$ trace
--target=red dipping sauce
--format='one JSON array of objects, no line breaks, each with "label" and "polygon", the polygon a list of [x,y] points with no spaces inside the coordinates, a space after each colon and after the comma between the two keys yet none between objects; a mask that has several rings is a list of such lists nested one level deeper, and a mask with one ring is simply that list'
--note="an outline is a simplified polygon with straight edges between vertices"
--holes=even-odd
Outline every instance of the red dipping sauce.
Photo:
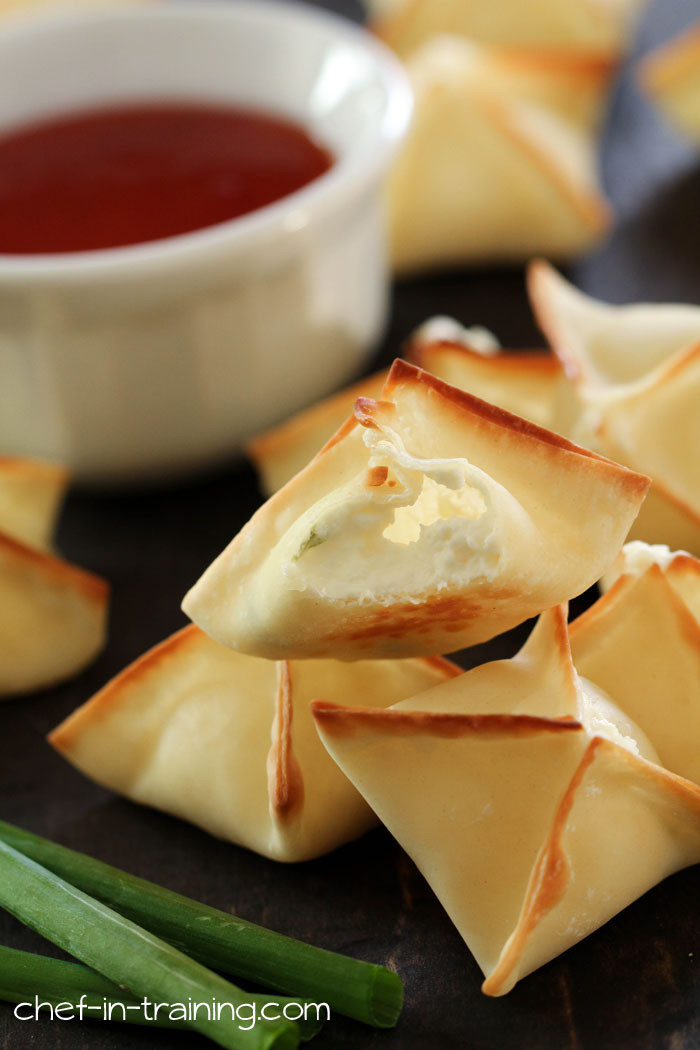
[{"label": "red dipping sauce", "polygon": [[177,103],[130,106],[82,112],[25,127],[0,137],[0,254],[69,253],[138,244],[195,231],[245,215],[298,190],[328,170],[333,159],[330,153],[312,140],[304,128],[278,117],[232,107]]}]

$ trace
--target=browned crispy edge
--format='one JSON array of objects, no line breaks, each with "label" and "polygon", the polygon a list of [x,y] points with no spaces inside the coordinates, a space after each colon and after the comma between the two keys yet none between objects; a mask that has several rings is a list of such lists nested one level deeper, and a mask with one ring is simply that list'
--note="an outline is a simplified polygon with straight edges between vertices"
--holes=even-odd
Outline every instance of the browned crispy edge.
[{"label": "browned crispy edge", "polygon": [[55,556],[28,546],[0,531],[0,553],[17,562],[22,563],[36,570],[49,580],[63,586],[72,588],[82,593],[90,601],[103,606],[108,601],[110,590],[109,584],[104,579],[75,566]]},{"label": "browned crispy edge", "polygon": [[407,711],[395,708],[382,709],[345,706],[319,700],[311,703],[312,713],[317,725],[331,736],[340,737],[348,735],[355,731],[369,728],[394,735],[426,735],[444,738],[456,738],[476,733],[486,736],[527,736],[542,732],[578,731],[583,729],[581,724],[568,717],[560,719],[546,719],[528,715],[488,714],[477,715],[442,712]]},{"label": "browned crispy edge", "polygon": [[152,671],[165,659],[175,652],[207,637],[196,625],[189,624],[143,654],[121,671],[91,698],[73,712],[46,737],[50,744],[60,752],[70,752],[76,738],[81,732],[85,723],[90,723],[101,712],[109,708],[120,699],[124,688],[136,682]]},{"label": "browned crispy edge", "polygon": [[304,781],[302,771],[294,753],[292,734],[293,710],[293,688],[290,661],[279,661],[278,666],[278,683],[275,718],[275,730],[267,760],[268,782],[268,794],[274,818],[279,822],[286,821],[299,810],[304,798]]},{"label": "browned crispy edge", "polygon": [[[631,495],[643,496],[651,483],[647,477],[574,443],[559,435],[450,385],[429,373],[414,366],[401,359],[393,362],[382,396],[391,399],[397,386],[403,383],[427,388],[462,411],[480,418],[527,440],[542,443],[602,465],[620,480]],[[356,403],[355,418],[364,426],[374,426],[375,406],[382,406],[387,402],[360,398]]]}]

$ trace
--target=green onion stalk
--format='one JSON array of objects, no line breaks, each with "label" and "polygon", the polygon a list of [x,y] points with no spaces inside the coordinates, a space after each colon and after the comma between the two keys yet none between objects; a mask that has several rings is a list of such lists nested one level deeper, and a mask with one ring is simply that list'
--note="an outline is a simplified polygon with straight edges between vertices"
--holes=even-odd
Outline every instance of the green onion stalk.
[{"label": "green onion stalk", "polygon": [[386,968],[312,946],[198,902],[6,823],[0,821],[0,841],[8,844],[211,968],[282,993],[309,998],[328,1004],[330,1010],[376,1027],[391,1027],[396,1024],[403,1005],[403,985],[398,975]]},{"label": "green onion stalk", "polygon": [[[0,905],[26,925],[137,998],[165,1004],[202,1004],[193,1019],[187,1018],[187,1026],[229,1050],[295,1050],[300,1040],[300,1028],[292,1021],[257,1020],[253,1026],[243,1028],[229,1007],[245,1006],[245,1020],[248,1021],[248,1004],[257,1000],[260,1005],[268,1001],[264,996],[251,996],[167,943],[18,851],[4,841],[0,841]],[[220,1007],[215,1016],[203,1006]]]}]

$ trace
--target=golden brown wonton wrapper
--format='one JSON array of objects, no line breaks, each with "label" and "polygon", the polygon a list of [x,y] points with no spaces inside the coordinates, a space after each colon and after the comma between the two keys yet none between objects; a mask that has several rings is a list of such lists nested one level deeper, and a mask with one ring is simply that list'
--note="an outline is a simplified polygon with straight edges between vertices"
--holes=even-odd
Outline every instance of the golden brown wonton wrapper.
[{"label": "golden brown wonton wrapper", "polygon": [[538,52],[530,55],[503,53],[457,37],[437,37],[410,56],[407,67],[416,99],[412,125],[396,159],[387,186],[393,262],[400,273],[479,262],[498,263],[524,260],[537,253],[563,259],[586,251],[609,227],[610,213],[597,179],[597,123],[611,70],[606,60],[549,59]]},{"label": "golden brown wonton wrapper", "polygon": [[529,281],[532,304],[539,323],[572,384],[574,395],[568,414],[556,427],[581,443],[652,477],[653,485],[630,537],[700,552],[700,473],[697,468],[697,450],[700,446],[700,307],[671,304],[638,304],[630,306],[613,306],[596,301],[577,290],[543,261],[530,267]]},{"label": "golden brown wonton wrapper", "polygon": [[354,404],[358,397],[375,398],[379,396],[388,376],[388,370],[383,370],[367,377],[295,415],[283,423],[258,436],[247,444],[246,453],[253,462],[258,472],[261,487],[265,495],[270,496],[284,485],[312,459],[352,412]]},{"label": "golden brown wonton wrapper", "polygon": [[656,566],[639,578],[623,581],[570,627],[571,651],[563,609],[543,613],[524,649],[513,659],[484,665],[384,712],[318,702],[312,705],[321,736],[332,756],[425,875],[485,973],[484,993],[503,995],[520,979],[578,942],[671,873],[700,859],[700,629]]},{"label": "golden brown wonton wrapper", "polygon": [[646,4],[646,0],[514,0],[366,0],[371,26],[395,51],[405,56],[437,34],[452,33],[494,45],[554,49],[565,54],[588,49],[616,58],[626,50],[636,16]]},{"label": "golden brown wonton wrapper", "polygon": [[68,472],[62,467],[51,463],[14,457],[0,457],[0,529],[5,535],[39,550],[50,551],[56,521],[69,483]]},{"label": "golden brown wonton wrapper", "polygon": [[93,660],[105,642],[108,588],[104,581],[67,563],[49,552],[50,540],[67,483],[67,474],[63,469],[50,464],[6,457],[0,459],[0,698],[36,691],[72,676]]},{"label": "golden brown wonton wrapper", "polygon": [[700,561],[685,551],[671,551],[667,545],[649,545],[641,541],[632,541],[622,548],[611,568],[600,581],[603,590],[607,591],[622,577],[640,575],[653,565],[657,565],[675,592],[685,603],[696,620],[700,623]]},{"label": "golden brown wonton wrapper", "polygon": [[392,369],[379,401],[358,399],[354,415],[302,472],[264,505],[185,597],[183,609],[205,632],[231,648],[272,659],[333,656],[345,659],[432,655],[485,641],[554,603],[584,591],[612,564],[649,485],[647,479],[459,390],[399,360]]},{"label": "golden brown wonton wrapper", "polygon": [[470,347],[445,339],[423,339],[419,331],[407,346],[407,359],[419,367],[439,377],[449,384],[507,411],[520,416],[543,427],[551,428],[554,405],[564,378],[557,357],[549,352],[529,351],[523,352],[501,351],[489,354],[475,352]]},{"label": "golden brown wonton wrapper", "polygon": [[[428,321],[413,334],[405,348],[406,359],[458,388],[543,426],[551,426],[552,412],[563,378],[557,358],[549,352],[518,353],[501,350],[493,336],[484,329],[463,327],[451,318],[437,317]],[[378,398],[389,374],[386,370],[372,375],[302,412],[250,442],[245,450],[256,465],[264,495],[271,496],[304,467],[332,436],[353,411],[357,397]]]},{"label": "golden brown wonton wrapper", "polygon": [[280,861],[300,861],[315,857],[357,837],[377,822],[373,813],[325,752],[317,736],[308,702],[319,695],[338,697],[351,693],[370,706],[383,707],[459,674],[459,669],[443,659],[344,663],[333,661],[273,662],[240,655],[218,645],[192,625],[169,638],[130,666],[53,732],[49,741],[77,768],[100,783],[132,799],[189,820],[213,834]]}]

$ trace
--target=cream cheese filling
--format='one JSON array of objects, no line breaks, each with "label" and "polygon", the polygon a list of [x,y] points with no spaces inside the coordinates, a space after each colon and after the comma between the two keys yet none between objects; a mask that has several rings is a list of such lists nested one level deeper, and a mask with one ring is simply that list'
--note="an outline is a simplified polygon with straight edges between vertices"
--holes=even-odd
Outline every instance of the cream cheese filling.
[{"label": "cream cheese filling", "polygon": [[311,589],[326,598],[365,601],[398,596],[408,599],[462,585],[471,578],[495,575],[501,550],[494,498],[501,486],[465,459],[425,459],[408,454],[399,435],[391,431],[366,430],[362,436],[369,453],[368,466],[346,483],[313,504],[289,529],[272,553],[287,586],[299,590]]},{"label": "cream cheese filling", "polygon": [[424,322],[413,332],[412,339],[422,343],[441,342],[461,345],[486,357],[497,355],[500,349],[500,343],[492,332],[485,327],[477,326],[466,327],[453,318],[445,315],[435,315]]},{"label": "cream cheese filling", "polygon": [[643,730],[619,708],[607,694],[593,683],[579,675],[579,704],[578,719],[592,736],[603,737],[642,758],[661,765],[657,751]]},{"label": "cream cheese filling", "polygon": [[425,475],[422,488],[415,502],[408,506],[397,508],[394,512],[394,521],[384,529],[383,536],[392,542],[406,545],[419,541],[424,527],[431,525],[438,521],[455,517],[476,520],[483,516],[487,510],[486,502],[481,492],[467,484],[456,490],[452,490],[436,481],[429,475]]},{"label": "cream cheese filling", "polygon": [[624,573],[636,575],[640,575],[656,563],[665,573],[677,555],[688,553],[683,551],[671,551],[666,544],[648,544],[642,541],[631,541],[623,547]]}]

